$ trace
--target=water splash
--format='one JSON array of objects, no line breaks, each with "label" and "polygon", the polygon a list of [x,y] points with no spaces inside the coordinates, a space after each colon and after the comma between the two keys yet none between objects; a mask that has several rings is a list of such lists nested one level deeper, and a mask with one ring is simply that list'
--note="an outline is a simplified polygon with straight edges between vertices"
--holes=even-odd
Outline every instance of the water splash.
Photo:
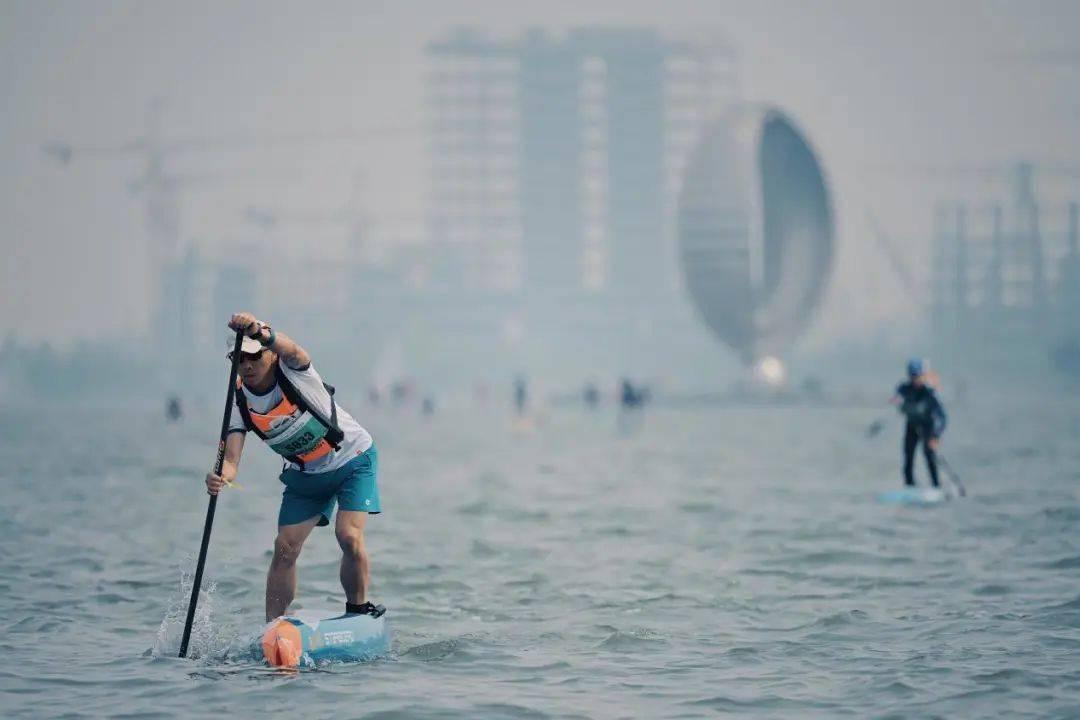
[{"label": "water splash", "polygon": [[[216,581],[205,581],[200,591],[188,647],[188,657],[207,662],[222,662],[229,658],[244,654],[251,647],[250,639],[242,639],[237,628],[225,619],[216,619]],[[178,656],[188,609],[194,576],[192,572],[181,568],[179,581],[175,591],[170,597],[168,609],[159,626],[150,654],[155,657],[174,657]],[[189,566],[193,564],[190,560],[184,566]]]}]

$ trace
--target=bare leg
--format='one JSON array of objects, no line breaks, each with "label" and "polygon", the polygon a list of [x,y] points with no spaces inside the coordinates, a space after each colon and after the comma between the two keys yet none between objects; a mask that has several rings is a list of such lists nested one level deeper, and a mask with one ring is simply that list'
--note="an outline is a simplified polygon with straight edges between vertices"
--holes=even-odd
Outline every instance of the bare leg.
[{"label": "bare leg", "polygon": [[267,578],[265,607],[267,622],[284,614],[295,596],[298,578],[296,564],[304,542],[321,517],[318,515],[302,523],[278,527],[278,533],[274,543],[274,552]]},{"label": "bare leg", "polygon": [[364,541],[363,533],[368,514],[362,511],[338,511],[335,530],[338,542],[343,552],[340,571],[340,579],[348,603],[360,604],[366,602],[366,590],[370,582],[369,569],[369,560]]}]

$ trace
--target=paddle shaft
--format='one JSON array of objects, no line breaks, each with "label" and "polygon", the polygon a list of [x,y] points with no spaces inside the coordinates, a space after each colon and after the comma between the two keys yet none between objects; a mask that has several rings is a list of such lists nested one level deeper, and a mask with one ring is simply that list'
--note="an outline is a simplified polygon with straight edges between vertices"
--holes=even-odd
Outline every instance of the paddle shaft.
[{"label": "paddle shaft", "polygon": [[961,497],[966,497],[966,490],[959,477],[945,458],[938,453],[937,458],[943,468],[946,472],[950,480],[956,487]]},{"label": "paddle shaft", "polygon": [[[186,657],[202,579],[216,507],[217,495],[210,495],[204,526],[201,545],[183,634],[179,652],[180,659]],[[226,442],[236,387],[236,382],[243,338],[243,334],[237,330],[233,351],[225,406],[219,439],[218,451],[213,473],[218,476],[222,472],[226,449]]]}]

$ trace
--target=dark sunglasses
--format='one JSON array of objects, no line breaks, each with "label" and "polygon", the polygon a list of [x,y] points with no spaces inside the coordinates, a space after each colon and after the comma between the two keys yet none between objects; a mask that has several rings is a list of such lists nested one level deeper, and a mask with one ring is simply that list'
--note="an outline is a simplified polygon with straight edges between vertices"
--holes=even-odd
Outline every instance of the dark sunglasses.
[{"label": "dark sunglasses", "polygon": [[[265,351],[265,349],[255,353],[241,353],[240,362],[244,361],[257,362],[261,357]],[[232,361],[235,354],[231,351],[227,355],[228,360]]]}]

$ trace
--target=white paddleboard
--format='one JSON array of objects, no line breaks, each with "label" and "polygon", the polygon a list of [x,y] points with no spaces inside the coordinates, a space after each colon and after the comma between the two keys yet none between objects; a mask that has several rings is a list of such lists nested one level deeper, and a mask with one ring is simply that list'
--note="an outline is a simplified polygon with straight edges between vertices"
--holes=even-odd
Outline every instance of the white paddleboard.
[{"label": "white paddleboard", "polygon": [[900,505],[929,506],[938,504],[947,500],[948,496],[940,488],[924,487],[906,487],[901,489],[883,493],[878,496],[879,503],[890,505]]}]

